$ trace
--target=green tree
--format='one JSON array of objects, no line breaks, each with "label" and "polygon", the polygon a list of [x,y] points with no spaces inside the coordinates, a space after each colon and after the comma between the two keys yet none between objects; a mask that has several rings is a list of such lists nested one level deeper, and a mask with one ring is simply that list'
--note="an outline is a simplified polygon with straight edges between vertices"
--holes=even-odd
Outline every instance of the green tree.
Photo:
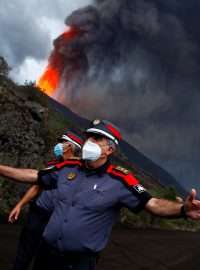
[{"label": "green tree", "polygon": [[0,76],[7,77],[8,77],[9,73],[12,69],[8,64],[3,57],[0,56]]}]

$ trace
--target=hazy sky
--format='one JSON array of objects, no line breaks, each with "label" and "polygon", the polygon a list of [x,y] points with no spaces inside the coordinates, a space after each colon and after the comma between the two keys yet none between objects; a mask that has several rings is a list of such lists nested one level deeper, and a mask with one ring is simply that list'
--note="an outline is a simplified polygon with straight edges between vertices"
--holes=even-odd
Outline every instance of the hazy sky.
[{"label": "hazy sky", "polygon": [[[199,185],[200,169],[199,163],[200,143],[199,137],[200,113],[200,27],[200,3],[196,0],[189,1],[161,0],[64,0],[55,1],[49,0],[31,0],[27,2],[23,0],[12,1],[0,0],[1,5],[0,14],[0,55],[4,57],[13,68],[12,75],[17,82],[23,83],[27,80],[37,80],[47,64],[47,59],[53,49],[56,55],[58,48],[65,52],[63,57],[66,63],[63,69],[61,82],[55,94],[57,99],[82,116],[92,119],[97,116],[109,119],[122,128],[124,138],[144,154],[173,174],[179,182],[188,188]],[[63,41],[52,43],[66,28],[66,24],[70,26],[75,25],[85,33],[80,37],[70,44]],[[69,80],[68,71],[73,70],[73,53],[79,56],[79,68]],[[92,7],[84,7],[92,2]],[[68,54],[69,49],[72,54]]]},{"label": "hazy sky", "polygon": [[41,0],[43,1],[35,0],[29,0],[28,2],[24,0],[13,0],[9,1],[5,0],[0,0],[0,55],[4,57],[13,69],[12,75],[16,81],[16,82],[23,83],[27,80],[36,81],[43,72],[45,67],[47,64],[47,59],[53,46],[53,40],[65,30],[66,26],[64,23],[66,16],[79,7],[84,6],[90,3],[90,0]]}]

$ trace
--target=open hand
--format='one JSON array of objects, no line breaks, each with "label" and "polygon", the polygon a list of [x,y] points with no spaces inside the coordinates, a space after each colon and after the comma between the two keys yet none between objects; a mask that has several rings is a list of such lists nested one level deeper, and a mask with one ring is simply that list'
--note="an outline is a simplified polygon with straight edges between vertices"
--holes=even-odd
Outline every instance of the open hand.
[{"label": "open hand", "polygon": [[19,206],[15,206],[11,212],[10,213],[8,220],[8,222],[12,223],[16,221],[17,220],[21,210],[21,207]]},{"label": "open hand", "polygon": [[200,220],[200,201],[196,199],[196,190],[194,189],[192,189],[189,196],[187,198],[184,204],[184,208],[187,216],[191,218],[191,219]]}]

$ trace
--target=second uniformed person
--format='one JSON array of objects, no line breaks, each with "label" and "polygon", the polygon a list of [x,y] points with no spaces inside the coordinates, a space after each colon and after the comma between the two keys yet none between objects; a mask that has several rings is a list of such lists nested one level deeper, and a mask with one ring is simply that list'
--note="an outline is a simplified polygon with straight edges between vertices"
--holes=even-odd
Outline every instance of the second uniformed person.
[{"label": "second uniformed person", "polygon": [[[24,196],[18,203],[11,212],[9,216],[9,222],[15,221],[18,217],[20,213],[22,207],[27,203],[31,201],[30,208],[27,221],[22,230],[20,236],[14,265],[13,270],[27,270],[29,265],[35,254],[38,248],[41,241],[44,230],[48,221],[53,210],[56,198],[56,189],[44,190],[43,192],[40,185],[33,185],[27,192]],[[47,163],[46,167],[50,168],[70,158],[80,155],[80,149],[83,143],[83,141],[79,136],[74,133],[70,131],[66,131],[60,138],[58,138],[59,143],[54,147],[54,153],[57,157],[56,160],[51,161]],[[39,197],[36,200],[32,200],[37,197]]]}]

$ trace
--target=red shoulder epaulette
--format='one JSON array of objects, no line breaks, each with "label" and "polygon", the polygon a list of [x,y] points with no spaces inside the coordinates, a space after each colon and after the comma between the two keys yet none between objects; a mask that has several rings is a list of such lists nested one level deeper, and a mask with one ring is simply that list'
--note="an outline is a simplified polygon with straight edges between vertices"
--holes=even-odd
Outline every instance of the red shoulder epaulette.
[{"label": "red shoulder epaulette", "polygon": [[51,165],[55,165],[59,163],[59,161],[57,160],[51,160],[53,161],[49,161],[46,163],[46,167]]},{"label": "red shoulder epaulette", "polygon": [[65,166],[70,165],[79,165],[80,167],[83,166],[83,162],[78,158],[77,159],[73,158],[74,159],[68,159],[63,162],[60,163],[55,165],[58,169],[59,169]]},{"label": "red shoulder epaulette", "polygon": [[136,185],[139,184],[139,181],[127,170],[119,166],[110,165],[107,170],[107,173],[110,174],[111,174],[118,177],[122,179],[130,186]]}]

